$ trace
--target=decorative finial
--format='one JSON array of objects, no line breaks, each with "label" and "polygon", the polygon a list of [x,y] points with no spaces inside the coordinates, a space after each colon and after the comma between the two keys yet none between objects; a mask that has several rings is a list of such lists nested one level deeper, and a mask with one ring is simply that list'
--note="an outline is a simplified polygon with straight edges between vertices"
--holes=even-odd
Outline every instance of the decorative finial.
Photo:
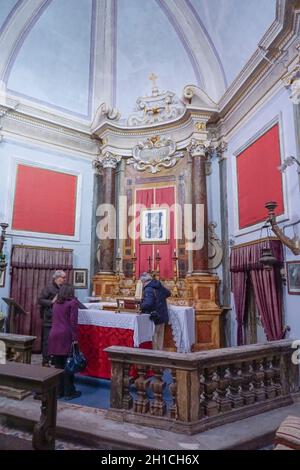
[{"label": "decorative finial", "polygon": [[156,82],[156,81],[158,77],[152,72],[149,77],[149,80],[152,81],[152,86],[153,88],[157,87]]},{"label": "decorative finial", "polygon": [[157,96],[159,92],[158,89],[156,82],[156,81],[158,77],[152,72],[149,77],[149,80],[152,81],[152,96]]}]

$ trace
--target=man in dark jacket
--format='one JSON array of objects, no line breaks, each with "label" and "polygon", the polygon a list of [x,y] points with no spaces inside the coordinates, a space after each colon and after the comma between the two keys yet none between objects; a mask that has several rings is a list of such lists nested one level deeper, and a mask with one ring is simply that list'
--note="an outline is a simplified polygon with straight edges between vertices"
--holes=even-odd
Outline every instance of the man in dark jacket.
[{"label": "man in dark jacket", "polygon": [[41,307],[40,311],[43,321],[42,344],[43,365],[49,365],[49,357],[47,352],[48,346],[48,338],[52,323],[52,307],[57,299],[57,295],[61,286],[65,283],[66,279],[66,272],[59,270],[53,274],[53,279],[51,283],[43,289],[39,297],[38,301]]},{"label": "man in dark jacket", "polygon": [[168,312],[168,308],[166,300],[171,294],[169,290],[164,287],[160,281],[153,279],[151,275],[145,272],[139,277],[143,284],[143,297],[141,303],[141,310],[146,313],[150,313],[150,318],[153,318],[155,325],[155,329],[153,337],[153,349],[159,350],[163,350],[164,334],[165,324],[167,324],[169,319]]}]

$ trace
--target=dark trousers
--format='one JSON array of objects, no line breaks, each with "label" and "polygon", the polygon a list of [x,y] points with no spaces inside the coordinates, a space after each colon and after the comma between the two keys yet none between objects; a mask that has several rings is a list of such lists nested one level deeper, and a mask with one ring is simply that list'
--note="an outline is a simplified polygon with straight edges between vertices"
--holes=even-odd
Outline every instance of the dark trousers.
[{"label": "dark trousers", "polygon": [[43,365],[48,364],[50,359],[50,357],[48,354],[48,341],[49,335],[51,328],[51,323],[46,323],[44,322],[42,333],[42,349]]},{"label": "dark trousers", "polygon": [[[60,381],[59,385],[58,394],[62,396],[72,395],[75,391],[74,380],[74,374],[70,374],[65,372],[60,377]],[[64,369],[66,364],[67,356],[55,356],[54,354],[53,359],[55,367],[55,368],[60,369]]]}]

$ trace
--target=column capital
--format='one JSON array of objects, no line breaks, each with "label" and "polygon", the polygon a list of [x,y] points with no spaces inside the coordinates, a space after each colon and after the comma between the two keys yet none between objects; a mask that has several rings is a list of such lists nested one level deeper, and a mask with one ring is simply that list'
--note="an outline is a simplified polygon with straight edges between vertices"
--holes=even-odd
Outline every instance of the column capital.
[{"label": "column capital", "polygon": [[215,148],[215,152],[217,157],[219,160],[220,161],[224,159],[224,153],[227,151],[228,147],[228,143],[224,140],[222,140],[218,142]]},{"label": "column capital", "polygon": [[191,141],[187,148],[187,149],[191,156],[192,157],[203,156],[204,158],[209,151],[210,151],[211,145],[211,141],[207,140],[203,140],[191,139]]},{"label": "column capital", "polygon": [[114,154],[108,151],[105,152],[100,154],[93,162],[93,167],[97,170],[95,171],[99,172],[104,168],[109,168],[116,169],[117,165],[121,161],[122,157],[119,155]]}]

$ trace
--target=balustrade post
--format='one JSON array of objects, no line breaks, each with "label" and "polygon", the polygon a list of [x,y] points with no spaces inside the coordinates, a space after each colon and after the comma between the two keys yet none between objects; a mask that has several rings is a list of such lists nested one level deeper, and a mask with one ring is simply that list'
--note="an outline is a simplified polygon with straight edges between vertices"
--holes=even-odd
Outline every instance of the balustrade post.
[{"label": "balustrade post", "polygon": [[133,399],[131,395],[130,394],[130,386],[133,382],[134,381],[133,377],[129,377],[129,372],[131,367],[129,364],[125,364],[124,367],[123,389],[123,408],[127,410],[132,409],[133,405]]},{"label": "balustrade post", "polygon": [[244,401],[244,404],[247,405],[253,404],[255,401],[255,394],[253,388],[251,391],[251,386],[253,374],[252,365],[248,362],[244,361],[243,363],[242,361],[242,376],[241,389],[242,387],[241,395]]},{"label": "balustrade post", "polygon": [[243,406],[244,402],[242,395],[241,397],[240,387],[242,383],[241,371],[240,367],[241,367],[239,363],[234,363],[236,364],[232,364],[229,366],[230,372],[230,383],[229,388],[230,392],[228,397],[231,402],[233,407],[235,408]]},{"label": "balustrade post", "polygon": [[176,373],[177,393],[178,420],[185,422],[197,421],[199,418],[199,408],[200,404],[199,397],[199,388],[200,384],[197,369],[193,370],[185,370],[177,369]]},{"label": "balustrade post", "polygon": [[169,409],[170,414],[170,418],[176,420],[178,419],[177,400],[177,389],[176,372],[173,368],[171,372],[172,374],[172,378],[173,380],[169,386],[169,388],[172,398],[172,404]]},{"label": "balustrade post", "polygon": [[265,390],[267,399],[270,399],[275,398],[276,394],[276,390],[274,386],[273,381],[274,375],[275,373],[272,367],[272,358],[268,357],[267,357],[263,359],[264,373],[265,373],[264,380]]},{"label": "balustrade post", "polygon": [[216,368],[209,369],[207,367],[204,371],[204,376],[205,380],[203,386],[204,384],[204,393],[205,399],[203,404],[206,416],[214,416],[218,414],[219,410],[219,406],[217,402],[214,398],[214,392],[217,390],[218,384]]},{"label": "balustrade post", "polygon": [[273,359],[274,381],[274,385],[276,393],[276,396],[278,396],[282,395],[281,373],[280,370],[280,356],[275,355],[274,357],[273,355]]},{"label": "balustrade post", "polygon": [[262,361],[263,360],[259,359],[253,361],[253,368],[254,374],[253,372],[254,386],[255,400],[259,402],[265,400],[265,391],[263,383],[264,377],[264,372],[262,366]]},{"label": "balustrade post", "polygon": [[162,378],[162,371],[157,368],[152,368],[154,375],[151,380],[150,384],[150,388],[154,394],[154,398],[150,405],[150,414],[157,416],[162,416],[166,414],[166,404],[163,398],[163,391],[165,384]]},{"label": "balustrade post", "polygon": [[146,379],[146,367],[144,364],[143,366],[139,366],[137,367],[138,377],[135,381],[135,385],[137,390],[137,399],[134,400],[133,406],[133,410],[134,412],[144,414],[148,412],[150,403],[146,393],[150,379]]},{"label": "balustrade post", "polygon": [[219,409],[221,413],[224,412],[231,410],[232,406],[232,405],[230,401],[227,396],[227,390],[229,386],[230,383],[229,374],[227,370],[226,366],[219,366],[217,370],[218,370],[218,377],[219,377],[217,389],[218,397],[216,401],[217,401],[219,405]]}]

